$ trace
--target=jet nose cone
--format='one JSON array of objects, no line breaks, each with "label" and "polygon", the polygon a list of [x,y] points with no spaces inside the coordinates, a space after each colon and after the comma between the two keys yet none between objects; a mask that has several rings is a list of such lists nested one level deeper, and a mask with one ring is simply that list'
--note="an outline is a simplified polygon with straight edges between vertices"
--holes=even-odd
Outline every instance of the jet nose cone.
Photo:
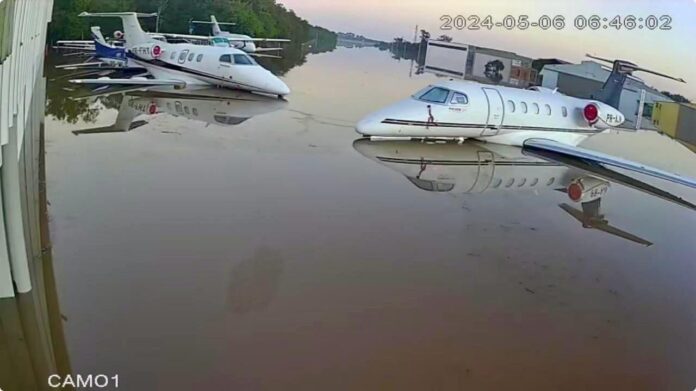
[{"label": "jet nose cone", "polygon": [[378,113],[374,113],[365,117],[359,121],[356,125],[356,132],[362,135],[367,136],[378,136],[382,135],[383,131],[382,116]]},{"label": "jet nose cone", "polygon": [[268,90],[272,93],[276,95],[283,96],[289,95],[290,94],[290,90],[288,86],[280,79],[276,77],[275,78],[267,87]]}]

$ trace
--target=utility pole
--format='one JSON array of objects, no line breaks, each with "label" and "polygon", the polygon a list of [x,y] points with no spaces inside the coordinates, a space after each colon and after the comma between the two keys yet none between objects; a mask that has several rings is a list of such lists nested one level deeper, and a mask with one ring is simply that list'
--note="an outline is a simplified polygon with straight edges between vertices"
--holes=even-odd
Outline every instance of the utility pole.
[{"label": "utility pole", "polygon": [[157,34],[159,32],[160,18],[161,13],[165,10],[168,4],[168,0],[162,0],[159,7],[158,6],[156,21],[156,30]]}]

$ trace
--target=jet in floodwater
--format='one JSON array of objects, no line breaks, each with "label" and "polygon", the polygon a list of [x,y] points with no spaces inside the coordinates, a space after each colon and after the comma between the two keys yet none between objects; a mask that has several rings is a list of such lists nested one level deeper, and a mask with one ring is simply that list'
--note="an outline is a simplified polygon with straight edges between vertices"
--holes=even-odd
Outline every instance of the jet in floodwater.
[{"label": "jet in floodwater", "polygon": [[[636,71],[641,71],[683,82],[684,80],[642,68],[628,61],[616,60],[613,64],[613,70],[602,88],[590,100],[567,96],[557,91],[541,87],[522,89],[482,84],[477,82],[452,79],[432,84],[406,99],[368,115],[356,124],[357,132],[368,137],[430,139],[472,139],[493,143],[523,147],[528,150],[546,151],[587,160],[602,165],[619,167],[696,188],[696,180],[627,160],[579,147],[580,143],[592,135],[611,129],[615,129],[625,121],[624,115],[618,110],[620,98],[626,78]],[[599,57],[589,56],[598,60],[610,61]]]},{"label": "jet in floodwater", "polygon": [[132,12],[96,13],[83,12],[80,16],[101,17],[119,17],[123,20],[126,53],[129,61],[146,69],[152,78],[143,77],[119,79],[102,78],[94,79],[76,79],[70,81],[77,84],[102,85],[139,85],[143,86],[166,85],[181,88],[188,86],[218,86],[283,97],[289,94],[290,90],[282,80],[260,65],[244,52],[236,48],[199,45],[188,43],[168,43],[143,31],[138,20],[138,14]]}]

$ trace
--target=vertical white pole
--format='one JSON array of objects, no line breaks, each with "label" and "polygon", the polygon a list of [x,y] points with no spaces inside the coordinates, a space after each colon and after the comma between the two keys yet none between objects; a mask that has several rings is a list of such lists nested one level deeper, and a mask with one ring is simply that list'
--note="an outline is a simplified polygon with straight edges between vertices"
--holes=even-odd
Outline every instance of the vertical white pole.
[{"label": "vertical white pole", "polygon": [[638,111],[635,123],[635,129],[637,130],[641,129],[642,123],[643,114],[646,95],[646,91],[642,88],[639,103]]}]

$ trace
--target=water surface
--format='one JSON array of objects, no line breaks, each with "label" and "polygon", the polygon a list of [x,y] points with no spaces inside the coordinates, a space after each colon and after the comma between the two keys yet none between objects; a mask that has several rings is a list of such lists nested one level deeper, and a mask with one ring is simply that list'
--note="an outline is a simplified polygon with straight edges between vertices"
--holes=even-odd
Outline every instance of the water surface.
[{"label": "water surface", "polygon": [[[576,390],[599,389],[662,390],[692,389],[696,381],[695,240],[696,212],[619,185],[612,185],[600,206],[605,218],[613,225],[653,243],[648,246],[585,227],[558,206],[570,202],[566,194],[550,189],[433,192],[420,189],[402,173],[355,150],[353,125],[367,113],[418,90],[436,78],[430,74],[409,78],[410,62],[397,61],[378,49],[340,49],[308,56],[304,63],[283,75],[293,92],[286,103],[241,121],[200,121],[203,106],[190,105],[190,112],[176,116],[176,100],[154,102],[161,114],[137,116],[144,124],[126,132],[73,135],[76,130],[111,126],[117,118],[121,97],[75,104],[69,116],[55,108],[47,120],[47,176],[56,277],[70,359],[74,372],[119,374],[123,389],[352,389],[493,389]],[[696,176],[694,154],[668,138],[652,133],[598,136],[588,146]],[[695,203],[696,193],[664,182],[648,181]]]}]

